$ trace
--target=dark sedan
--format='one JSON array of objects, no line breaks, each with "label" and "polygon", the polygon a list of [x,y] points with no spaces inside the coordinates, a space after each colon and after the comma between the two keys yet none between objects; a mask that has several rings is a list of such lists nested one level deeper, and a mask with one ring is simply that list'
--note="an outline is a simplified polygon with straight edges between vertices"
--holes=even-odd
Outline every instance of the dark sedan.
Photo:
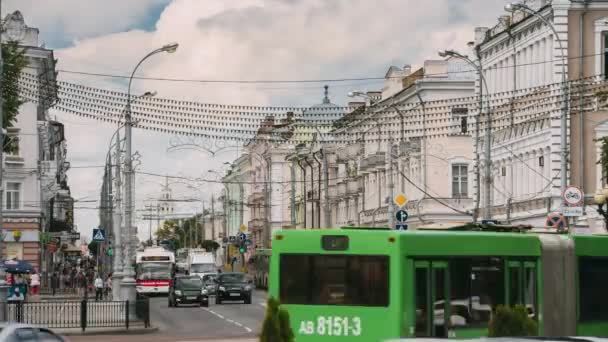
[{"label": "dark sedan", "polygon": [[209,298],[207,291],[203,286],[203,283],[200,277],[196,276],[177,276],[173,280],[169,290],[168,303],[169,307],[176,307],[182,304],[196,304],[202,306],[208,306]]},{"label": "dark sedan", "polygon": [[247,279],[245,273],[230,272],[232,273],[222,273],[217,275],[216,282],[217,285],[216,290],[216,304],[220,304],[224,301],[244,301],[245,304],[251,304],[252,300],[252,287],[251,285],[252,281]]}]

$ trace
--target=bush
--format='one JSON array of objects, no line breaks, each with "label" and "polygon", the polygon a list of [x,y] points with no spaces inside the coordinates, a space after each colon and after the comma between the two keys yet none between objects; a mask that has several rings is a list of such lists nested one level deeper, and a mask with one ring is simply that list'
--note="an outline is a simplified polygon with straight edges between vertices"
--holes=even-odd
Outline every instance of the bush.
[{"label": "bush", "polygon": [[289,314],[286,309],[280,308],[279,301],[271,297],[267,302],[266,316],[262,328],[260,336],[260,342],[291,342],[295,341],[294,334],[290,324]]},{"label": "bush", "polygon": [[504,337],[527,336],[533,336],[537,335],[538,327],[536,321],[529,317],[526,308],[522,305],[517,305],[513,308],[506,306],[499,305],[496,309],[492,318],[489,324],[489,337]]}]

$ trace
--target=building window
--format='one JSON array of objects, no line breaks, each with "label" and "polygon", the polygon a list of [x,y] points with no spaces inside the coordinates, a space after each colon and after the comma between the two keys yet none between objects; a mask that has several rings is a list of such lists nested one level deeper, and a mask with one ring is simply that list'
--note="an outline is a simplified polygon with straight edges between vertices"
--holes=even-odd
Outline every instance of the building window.
[{"label": "building window", "polygon": [[455,130],[458,130],[458,133],[465,134],[467,134],[468,130],[468,108],[452,108],[452,117],[458,127],[454,127]]},{"label": "building window", "polygon": [[7,140],[4,144],[9,147],[11,151],[7,153],[10,156],[14,156],[16,157],[20,155],[19,133],[19,129],[17,128],[9,127],[11,128],[7,128],[7,135],[6,133]]},{"label": "building window", "polygon": [[468,197],[468,165],[464,164],[452,164],[452,198],[464,198]]},{"label": "building window", "polygon": [[506,177],[507,173],[507,169],[506,166],[502,166],[501,169],[501,176]]},{"label": "building window", "polygon": [[541,156],[538,158],[538,162],[540,167],[544,167],[544,156]]},{"label": "building window", "polygon": [[16,210],[21,209],[21,183],[7,182],[6,185],[6,210]]}]

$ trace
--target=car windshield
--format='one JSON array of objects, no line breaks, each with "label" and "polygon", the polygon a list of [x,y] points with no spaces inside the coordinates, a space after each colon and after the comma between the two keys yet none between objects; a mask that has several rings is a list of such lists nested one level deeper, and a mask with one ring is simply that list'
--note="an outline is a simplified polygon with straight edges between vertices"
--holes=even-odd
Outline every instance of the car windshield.
[{"label": "car windshield", "polygon": [[230,274],[224,274],[219,277],[219,281],[223,283],[240,282],[244,282],[245,280],[245,275],[241,273],[234,273]]},{"label": "car windshield", "polygon": [[202,282],[200,278],[198,277],[193,277],[189,278],[178,278],[177,282],[178,287],[187,288],[201,288],[202,286]]},{"label": "car windshield", "polygon": [[215,272],[215,265],[213,264],[192,264],[190,270],[191,273],[202,273]]}]

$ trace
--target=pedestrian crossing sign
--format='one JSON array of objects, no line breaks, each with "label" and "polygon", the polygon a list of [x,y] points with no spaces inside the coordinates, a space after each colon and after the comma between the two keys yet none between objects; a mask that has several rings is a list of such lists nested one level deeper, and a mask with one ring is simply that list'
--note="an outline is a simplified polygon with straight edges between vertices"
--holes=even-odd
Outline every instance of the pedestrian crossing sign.
[{"label": "pedestrian crossing sign", "polygon": [[95,241],[100,242],[105,241],[105,235],[104,230],[100,228],[101,229],[94,229],[93,232],[93,241]]}]

